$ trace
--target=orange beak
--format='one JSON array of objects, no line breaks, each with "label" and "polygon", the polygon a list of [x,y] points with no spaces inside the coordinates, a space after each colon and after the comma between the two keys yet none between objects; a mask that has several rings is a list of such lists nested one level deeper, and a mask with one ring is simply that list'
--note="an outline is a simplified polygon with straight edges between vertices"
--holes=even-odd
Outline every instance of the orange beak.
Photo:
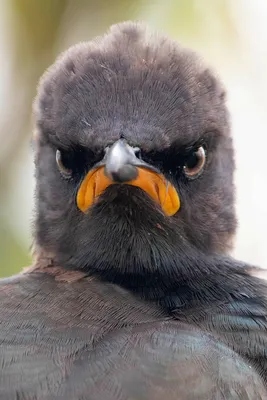
[{"label": "orange beak", "polygon": [[[127,145],[117,142],[113,147],[105,163],[89,171],[82,183],[78,191],[77,198],[77,205],[80,210],[85,213],[97,200],[108,187],[113,184],[125,184],[138,187],[145,191],[153,200],[159,204],[166,215],[171,216],[175,214],[180,209],[180,200],[175,188],[165,178],[162,174],[150,169],[146,165],[131,154],[126,147]],[[123,180],[121,171],[124,171]],[[129,152],[126,158],[126,150]],[[114,169],[116,166],[116,172]],[[129,175],[129,169],[131,172]]]}]

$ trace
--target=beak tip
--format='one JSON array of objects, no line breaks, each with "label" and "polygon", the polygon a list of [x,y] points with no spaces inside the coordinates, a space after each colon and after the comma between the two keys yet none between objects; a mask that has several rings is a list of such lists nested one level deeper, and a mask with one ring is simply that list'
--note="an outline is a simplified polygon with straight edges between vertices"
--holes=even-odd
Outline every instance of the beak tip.
[{"label": "beak tip", "polygon": [[117,183],[122,183],[129,182],[135,180],[138,176],[138,169],[135,165],[126,164],[117,169],[111,169],[106,166],[105,167],[105,175],[114,182]]}]

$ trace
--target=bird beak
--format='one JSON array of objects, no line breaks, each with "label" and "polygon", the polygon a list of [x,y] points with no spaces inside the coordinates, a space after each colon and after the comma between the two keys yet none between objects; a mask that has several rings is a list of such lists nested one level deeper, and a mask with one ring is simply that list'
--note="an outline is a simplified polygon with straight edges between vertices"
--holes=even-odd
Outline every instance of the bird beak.
[{"label": "bird beak", "polygon": [[138,187],[145,191],[151,198],[159,204],[166,215],[170,216],[175,214],[180,209],[180,200],[175,188],[171,184],[157,169],[141,160],[136,155],[136,150],[130,146],[122,139],[114,143],[111,147],[107,149],[104,159],[90,170],[82,182],[77,195],[77,206],[82,212],[86,212],[95,202],[100,195],[104,192],[106,188],[113,184],[125,184]]}]

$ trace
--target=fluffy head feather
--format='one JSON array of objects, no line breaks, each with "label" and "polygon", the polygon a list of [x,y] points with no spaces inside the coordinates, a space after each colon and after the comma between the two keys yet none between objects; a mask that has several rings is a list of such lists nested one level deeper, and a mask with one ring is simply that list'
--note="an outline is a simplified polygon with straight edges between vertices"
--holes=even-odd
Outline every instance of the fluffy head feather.
[{"label": "fluffy head feather", "polygon": [[[173,270],[182,254],[192,254],[196,248],[204,253],[224,253],[229,249],[236,225],[233,202],[234,198],[233,178],[234,160],[224,89],[213,74],[192,51],[187,50],[163,36],[152,33],[143,25],[129,22],[113,26],[107,34],[91,42],[78,44],[64,53],[41,79],[34,107],[37,131],[36,170],[37,183],[36,194],[36,242],[38,247],[53,253],[57,261],[66,267],[108,274],[113,277],[130,274],[139,275],[157,273],[163,274],[169,269]],[[165,217],[157,206],[141,189],[123,185],[109,187],[87,214],[82,214],[74,202],[77,190],[86,172],[103,157],[105,148],[123,137],[129,145],[139,147],[145,160],[160,168],[177,189],[181,200],[181,209],[172,217]],[[183,151],[198,144],[205,146],[207,158],[203,174],[197,179],[191,182],[185,178],[180,167]],[[77,173],[71,181],[64,180],[57,168],[55,155],[57,148],[71,154],[72,166]]]}]

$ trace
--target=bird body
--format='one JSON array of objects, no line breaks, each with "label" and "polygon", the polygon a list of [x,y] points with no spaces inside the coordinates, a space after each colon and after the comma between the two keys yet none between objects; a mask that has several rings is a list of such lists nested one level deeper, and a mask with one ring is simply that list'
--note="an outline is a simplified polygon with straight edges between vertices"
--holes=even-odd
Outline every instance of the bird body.
[{"label": "bird body", "polygon": [[32,267],[20,274],[0,281],[0,400],[158,400],[164,398],[168,400],[267,399],[267,282],[255,276],[260,272],[257,268],[235,260],[228,255],[236,227],[233,178],[234,164],[232,143],[224,90],[212,72],[200,62],[197,56],[164,37],[152,35],[142,24],[125,23],[112,27],[107,35],[95,41],[75,46],[61,56],[42,78],[34,107],[36,130],[35,142],[36,206],[34,237],[35,257]]},{"label": "bird body", "polygon": [[258,359],[265,356],[267,337],[266,332],[259,333],[259,325],[266,329],[266,309],[261,309],[260,301],[243,295],[243,301],[212,300],[207,307],[203,306],[199,312],[188,304],[170,313],[162,307],[138,300],[128,291],[116,285],[102,282],[78,273],[70,273],[55,267],[48,266],[2,281],[0,289],[1,303],[1,356],[0,399],[7,399],[115,399],[161,399],[163,395],[167,399],[265,399],[267,395],[266,384],[266,359],[260,366],[248,352],[259,352]]}]

